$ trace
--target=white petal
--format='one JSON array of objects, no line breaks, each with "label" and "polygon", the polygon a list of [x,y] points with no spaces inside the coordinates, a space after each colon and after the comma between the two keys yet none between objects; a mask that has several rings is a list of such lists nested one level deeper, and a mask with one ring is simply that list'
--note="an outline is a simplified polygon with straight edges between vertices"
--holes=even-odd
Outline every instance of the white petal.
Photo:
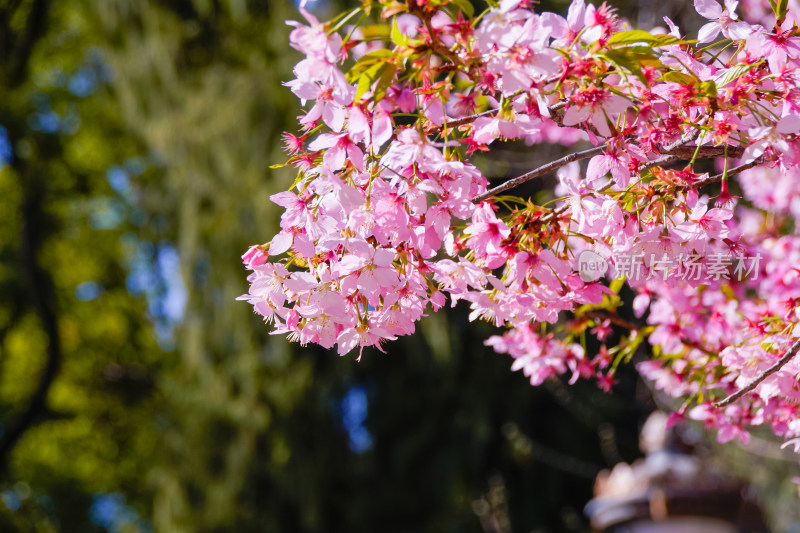
[{"label": "white petal", "polygon": [[704,17],[710,20],[714,20],[719,19],[723,11],[722,7],[714,0],[694,0],[694,7],[697,12]]},{"label": "white petal", "polygon": [[698,42],[701,43],[710,42],[714,40],[720,32],[721,28],[718,22],[710,22],[699,29],[698,34]]},{"label": "white petal", "polygon": [[269,255],[279,255],[283,253],[291,247],[293,240],[293,235],[290,233],[283,232],[276,234],[271,241],[269,249]]}]

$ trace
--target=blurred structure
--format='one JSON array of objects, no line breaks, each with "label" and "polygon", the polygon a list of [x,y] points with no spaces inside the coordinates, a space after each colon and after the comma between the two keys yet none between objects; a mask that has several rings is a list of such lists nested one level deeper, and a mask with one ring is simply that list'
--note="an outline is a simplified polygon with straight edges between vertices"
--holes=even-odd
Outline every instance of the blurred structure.
[{"label": "blurred structure", "polygon": [[641,431],[640,446],[646,457],[631,464],[619,463],[610,471],[602,471],[596,479],[595,490],[596,497],[585,507],[593,528],[605,533],[759,533],[768,531],[758,507],[744,496],[746,487],[717,468],[707,459],[701,458],[691,444],[693,440],[685,427],[667,427],[667,414],[655,411],[648,419]]}]

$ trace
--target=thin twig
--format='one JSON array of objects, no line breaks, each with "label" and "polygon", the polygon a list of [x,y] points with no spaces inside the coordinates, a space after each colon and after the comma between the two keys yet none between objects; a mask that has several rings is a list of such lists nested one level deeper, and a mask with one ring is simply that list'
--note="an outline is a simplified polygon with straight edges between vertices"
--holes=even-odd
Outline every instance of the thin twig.
[{"label": "thin twig", "polygon": [[[659,166],[665,166],[683,160],[692,159],[697,152],[697,158],[706,158],[721,157],[726,154],[726,146],[701,146],[698,151],[697,145],[685,144],[672,144],[658,151],[664,155],[663,156],[651,161],[642,164],[639,168],[640,172]],[[727,146],[727,155],[732,158],[739,158],[743,153],[743,147],[739,146]]]},{"label": "thin twig", "polygon": [[669,153],[676,148],[681,145],[696,140],[699,135],[699,129],[694,129],[684,138],[683,136],[669,145],[668,145],[661,150],[662,153]]},{"label": "thin twig", "polygon": [[631,331],[637,331],[643,327],[624,319],[615,314],[605,313],[598,311],[588,311],[584,316],[596,321],[600,321],[609,320],[613,324],[622,327]]},{"label": "thin twig", "polygon": [[681,160],[681,157],[676,155],[667,155],[656,159],[643,164],[639,166],[638,171],[641,172],[648,170],[655,167],[662,167],[676,162]]},{"label": "thin twig", "polygon": [[[510,180],[472,199],[473,203],[480,203],[488,198],[555,170],[569,163],[589,158],[600,154],[608,147],[607,143],[590,149],[574,153],[546,164]],[[700,146],[686,144],[669,146],[662,151],[665,155],[655,160],[645,163],[639,167],[639,171],[647,170],[656,166],[662,166],[693,157],[708,158],[719,157],[725,154],[725,146]],[[688,185],[684,188],[697,188],[722,180],[722,173]],[[764,159],[760,158],[754,161],[729,170],[726,175],[731,176],[762,163]],[[727,146],[728,156],[736,158],[742,156],[743,148],[739,146]]]},{"label": "thin twig", "polygon": [[602,153],[608,145],[604,144],[593,148],[579,152],[573,153],[559,159],[550,162],[522,175],[512,179],[472,199],[473,203],[477,204],[493,196],[557,169],[569,163],[589,158]]},{"label": "thin twig", "polygon": [[544,223],[548,223],[558,218],[558,217],[569,209],[570,205],[566,203],[556,208],[549,213],[540,218],[537,222]]},{"label": "thin twig", "polygon": [[456,66],[463,64],[461,59],[456,52],[453,51],[440,42],[436,34],[436,31],[431,22],[432,14],[427,13],[426,10],[417,6],[416,8],[414,2],[409,2],[410,13],[415,15],[422,19],[425,25],[428,34],[430,38],[429,46],[431,50],[446,57]]},{"label": "thin twig", "polygon": [[446,128],[454,128],[471,123],[477,119],[483,117],[490,116],[499,110],[493,108],[479,113],[453,120],[447,120],[445,124]]},{"label": "thin twig", "polygon": [[687,190],[692,189],[701,188],[707,185],[720,182],[725,174],[730,177],[766,162],[766,158],[760,157],[752,161],[738,166],[728,170],[727,173],[722,173],[702,179],[696,182],[682,186],[682,188]]},{"label": "thin twig", "polygon": [[[477,119],[499,113],[500,109],[492,108],[485,111],[457,119],[445,122],[445,127],[452,128],[472,123]],[[565,107],[566,102],[562,100],[548,107],[551,117],[540,117],[543,118],[549,118],[557,123],[561,122],[557,117],[559,111]],[[539,81],[537,84],[538,87],[544,87],[559,80],[559,76],[550,76],[552,77]],[[511,96],[510,100],[513,102],[515,99],[528,93],[522,92]]]},{"label": "thin twig", "polygon": [[663,155],[676,156],[682,159],[691,159],[696,156],[698,158],[708,158],[721,157],[726,154],[726,148],[728,157],[735,159],[741,157],[744,152],[744,148],[738,145],[702,146],[698,147],[692,144],[680,144],[682,145],[672,146],[660,151]]},{"label": "thin twig", "polygon": [[[47,402],[48,394],[60,370],[62,356],[58,320],[54,303],[56,301],[52,278],[47,270],[43,268],[37,258],[37,253],[42,247],[42,230],[40,222],[45,199],[36,184],[30,184],[26,191],[22,211],[23,221],[21,255],[28,276],[32,304],[36,307],[43,331],[47,338],[46,362],[39,376],[39,382],[32,394],[27,407],[13,420],[4,421],[5,427],[0,440],[0,470],[5,469],[12,451],[27,430],[42,419],[48,412]],[[13,163],[23,176],[30,178],[21,166],[18,159]]]},{"label": "thin twig", "polygon": [[714,403],[715,406],[720,408],[729,405],[747,393],[752,391],[762,382],[767,378],[781,369],[795,356],[800,348],[800,339],[797,339],[795,342],[779,360],[766,370],[762,372],[754,379],[738,391],[732,394],[720,401]]}]

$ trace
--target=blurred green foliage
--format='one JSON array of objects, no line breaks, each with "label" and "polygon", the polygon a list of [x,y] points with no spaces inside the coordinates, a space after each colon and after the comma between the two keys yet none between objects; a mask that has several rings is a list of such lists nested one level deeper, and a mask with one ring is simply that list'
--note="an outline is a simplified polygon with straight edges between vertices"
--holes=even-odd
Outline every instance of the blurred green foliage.
[{"label": "blurred green foliage", "polygon": [[[597,470],[636,456],[636,430],[650,406],[648,390],[626,375],[615,396],[604,395],[590,385],[571,387],[558,382],[535,390],[509,369],[510,360],[481,346],[491,327],[469,324],[462,308],[427,318],[418,334],[387,346],[388,355],[366,352],[360,364],[311,347],[301,348],[275,336],[235,297],[247,290],[240,256],[250,244],[269,237],[280,215],[267,196],[292,182],[291,172],[267,168],[281,160],[280,132],[293,127],[300,108],[281,82],[289,79],[298,54],[289,49],[286,19],[299,17],[290,3],[261,0],[0,0],[0,135],[0,254],[0,530],[29,532],[428,531],[579,531],[586,528],[581,506],[589,499]],[[358,442],[345,422],[351,417],[362,432]],[[348,397],[364,412],[352,415]]]}]

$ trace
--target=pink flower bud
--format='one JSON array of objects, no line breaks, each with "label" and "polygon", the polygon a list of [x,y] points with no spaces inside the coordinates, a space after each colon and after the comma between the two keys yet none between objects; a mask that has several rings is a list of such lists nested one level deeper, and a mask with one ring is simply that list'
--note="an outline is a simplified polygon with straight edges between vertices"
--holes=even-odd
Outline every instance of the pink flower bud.
[{"label": "pink flower bud", "polygon": [[248,269],[252,269],[256,266],[265,264],[267,260],[267,256],[264,252],[259,245],[252,245],[244,255],[242,255],[242,260]]}]

